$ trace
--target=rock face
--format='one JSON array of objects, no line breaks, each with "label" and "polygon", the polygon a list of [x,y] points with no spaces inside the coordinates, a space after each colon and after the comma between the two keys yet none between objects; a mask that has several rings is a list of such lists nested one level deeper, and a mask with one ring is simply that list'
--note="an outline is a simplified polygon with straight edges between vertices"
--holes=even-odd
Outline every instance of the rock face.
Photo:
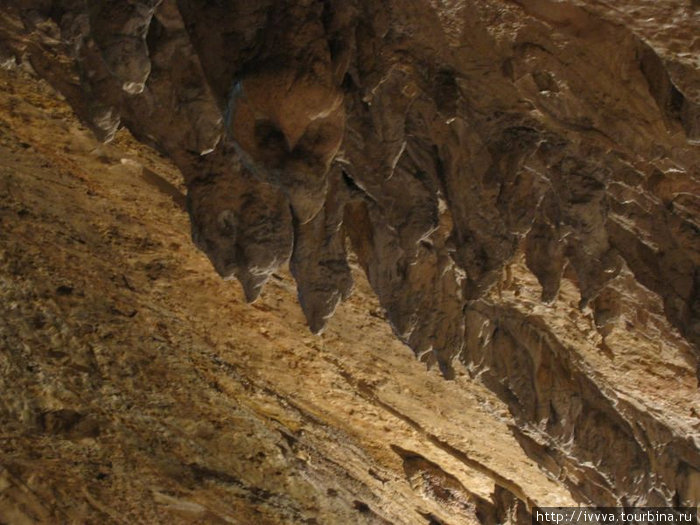
[{"label": "rock face", "polygon": [[[473,1],[390,0],[260,1],[143,0],[87,2],[80,0],[9,0],[0,11],[0,45],[4,64],[24,63],[65,97],[77,115],[102,141],[112,140],[121,126],[172,161],[184,178],[193,239],[222,277],[239,279],[247,301],[256,301],[269,279],[288,263],[310,331],[321,334],[338,307],[351,296],[354,264],[362,269],[394,334],[423,361],[460,385],[485,385],[509,411],[508,425],[521,450],[578,503],[601,505],[697,505],[700,500],[700,365],[700,66],[700,12],[695,2],[555,0]],[[487,471],[497,489],[486,499],[419,451],[393,445],[412,490],[445,512],[486,522],[526,520],[531,504],[545,504],[496,471]],[[63,432],[83,425],[80,415],[52,412],[43,426]],[[363,380],[351,384],[377,406],[389,407]],[[460,448],[432,435],[432,445],[459,459]],[[388,505],[375,519],[397,520]],[[359,499],[354,509],[365,516],[373,510]],[[422,514],[427,523],[442,522],[432,510]],[[412,418],[402,417],[408,427],[425,429]],[[210,477],[210,470],[195,469],[193,476]]]}]

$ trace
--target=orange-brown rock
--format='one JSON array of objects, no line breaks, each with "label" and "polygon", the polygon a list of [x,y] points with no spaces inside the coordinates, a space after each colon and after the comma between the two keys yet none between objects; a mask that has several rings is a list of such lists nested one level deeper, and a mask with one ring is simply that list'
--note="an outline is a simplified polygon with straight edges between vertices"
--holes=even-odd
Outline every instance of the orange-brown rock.
[{"label": "orange-brown rock", "polygon": [[[526,521],[533,505],[697,505],[700,500],[700,200],[700,11],[695,1],[489,0],[295,0],[248,2],[234,0],[9,0],[0,7],[0,64],[3,68],[2,125],[3,346],[5,403],[0,404],[6,460],[0,473],[0,521],[121,519],[165,522],[164,511],[186,521],[444,523]],[[186,230],[220,276],[240,281],[247,310],[232,287],[216,280],[183,236]],[[426,371],[386,334],[387,328],[433,371]],[[58,97],[64,99],[102,146],[75,124]],[[300,330],[292,282],[308,329]]]}]

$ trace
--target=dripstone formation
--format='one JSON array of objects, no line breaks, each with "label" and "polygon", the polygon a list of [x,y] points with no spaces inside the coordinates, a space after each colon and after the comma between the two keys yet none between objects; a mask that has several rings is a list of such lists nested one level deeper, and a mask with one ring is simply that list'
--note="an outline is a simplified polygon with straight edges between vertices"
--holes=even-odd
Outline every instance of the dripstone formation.
[{"label": "dripstone formation", "polygon": [[[696,505],[700,499],[700,461],[697,414],[688,413],[697,396],[677,414],[655,414],[593,369],[575,350],[577,342],[561,336],[554,317],[563,283],[576,287],[578,315],[591,325],[590,342],[602,358],[613,362],[618,348],[632,353],[630,334],[674,350],[697,376],[700,341],[700,13],[695,2],[558,0],[275,0],[247,1],[225,0],[8,0],[1,9],[0,49],[7,64],[24,62],[65,97],[81,120],[103,141],[109,141],[121,126],[172,160],[184,176],[193,240],[223,278],[237,278],[250,302],[256,300],[272,275],[288,263],[309,328],[319,334],[354,287],[349,258],[363,269],[396,336],[448,379],[465,372],[488,387],[509,407],[521,446],[581,503],[603,505]],[[522,296],[515,276],[530,273],[541,285],[539,302]],[[433,464],[402,450],[407,465]]]}]

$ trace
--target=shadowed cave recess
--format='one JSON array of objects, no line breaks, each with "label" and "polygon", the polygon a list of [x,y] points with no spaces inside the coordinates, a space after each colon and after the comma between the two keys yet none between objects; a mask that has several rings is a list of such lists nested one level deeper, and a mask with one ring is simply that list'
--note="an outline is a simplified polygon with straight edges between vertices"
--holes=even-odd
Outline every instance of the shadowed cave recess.
[{"label": "shadowed cave recess", "polygon": [[[582,505],[697,505],[700,500],[700,435],[698,383],[700,376],[700,9],[695,1],[499,0],[6,0],[0,7],[0,59],[6,68],[22,65],[55,89],[100,141],[111,142],[122,127],[175,164],[184,179],[192,239],[221,277],[237,279],[248,302],[256,302],[270,280],[288,265],[310,332],[322,335],[338,307],[353,294],[353,271],[362,270],[393,333],[430,369],[461,385],[478,382],[507,406],[510,433],[536,466]],[[528,523],[534,500],[498,472],[489,472],[497,488],[489,501],[473,494],[454,476],[417,451],[391,446],[414,490],[456,515],[471,505],[476,521]],[[358,499],[353,508],[371,523],[399,520]],[[670,365],[667,356],[674,356],[673,372],[663,376],[661,393],[645,388],[645,381]],[[361,379],[352,386],[378,406],[383,403]],[[434,435],[432,445],[457,458],[461,451]],[[585,336],[561,328],[572,319],[584,328]],[[451,522],[426,511],[423,523]]]}]

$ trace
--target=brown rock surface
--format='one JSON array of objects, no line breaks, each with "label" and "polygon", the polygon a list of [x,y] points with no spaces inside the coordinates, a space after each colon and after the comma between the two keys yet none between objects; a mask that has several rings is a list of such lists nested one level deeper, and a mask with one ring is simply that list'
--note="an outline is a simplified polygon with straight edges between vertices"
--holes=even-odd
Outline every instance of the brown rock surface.
[{"label": "brown rock surface", "polygon": [[[693,2],[492,0],[440,2],[414,0],[305,2],[13,0],[0,7],[1,113],[2,362],[0,520],[13,523],[86,521],[292,523],[409,523],[526,522],[533,505],[697,505],[700,501],[700,277],[699,192],[700,136],[699,10]],[[239,279],[244,294],[216,278],[188,240],[187,209],[193,239],[220,275]],[[389,331],[421,359],[437,368],[428,372]],[[72,119],[65,101],[100,141]]]}]

